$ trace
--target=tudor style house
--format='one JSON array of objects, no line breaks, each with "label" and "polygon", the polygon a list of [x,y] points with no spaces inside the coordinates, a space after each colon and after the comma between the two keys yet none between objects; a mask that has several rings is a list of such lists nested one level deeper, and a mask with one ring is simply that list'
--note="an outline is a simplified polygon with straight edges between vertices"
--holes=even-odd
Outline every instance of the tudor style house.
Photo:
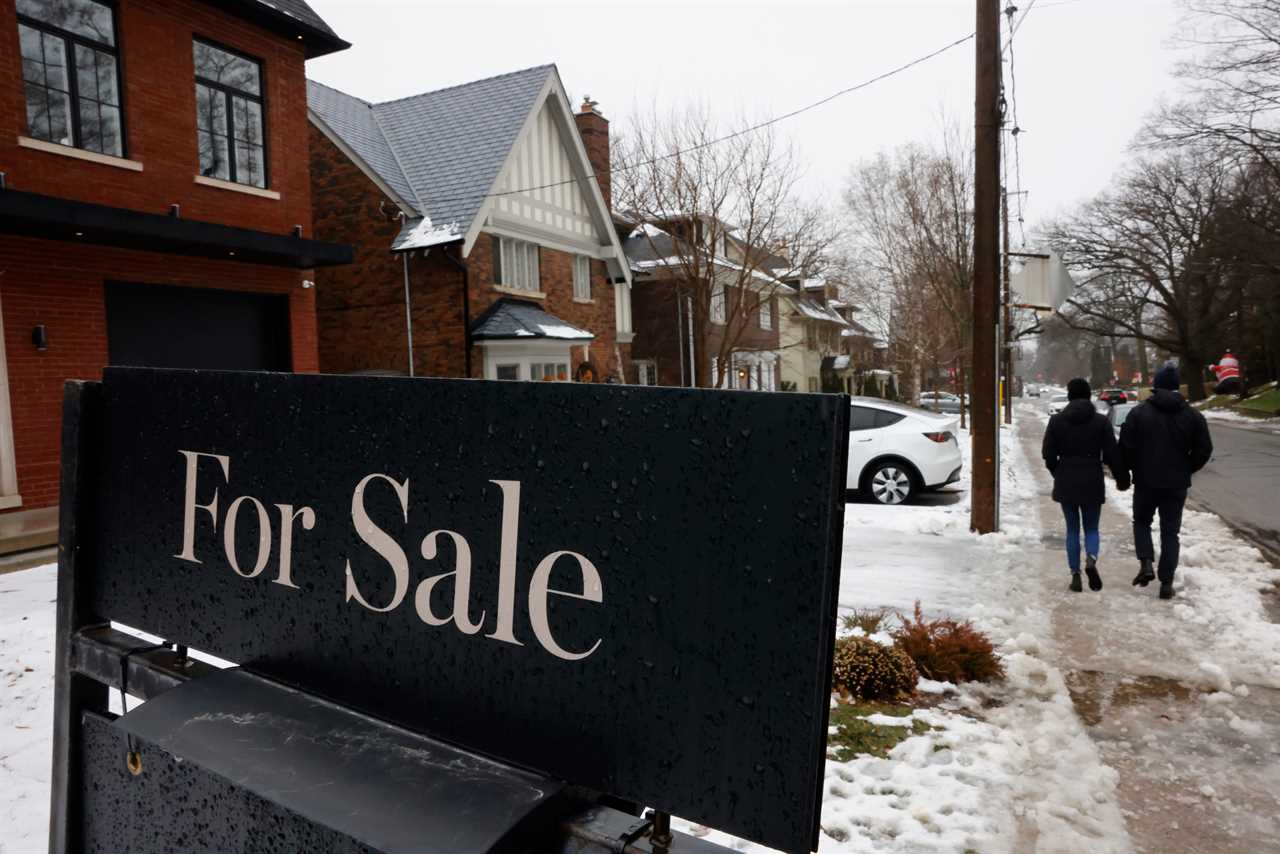
[{"label": "tudor style house", "polygon": [[555,65],[546,65],[384,103],[371,103],[313,81],[309,85],[313,218],[320,238],[355,244],[357,264],[316,272],[321,369],[327,372],[378,373],[519,380],[626,379],[632,343],[630,273],[610,217],[607,174],[609,158],[609,124],[588,99],[575,117]]},{"label": "tudor style house", "polygon": [[106,365],[317,371],[313,268],[351,261],[351,248],[313,240],[306,157],[305,60],[349,47],[301,0],[0,0],[0,441],[0,509],[26,513],[41,507],[51,521],[58,495],[60,415],[65,379],[97,379]]}]

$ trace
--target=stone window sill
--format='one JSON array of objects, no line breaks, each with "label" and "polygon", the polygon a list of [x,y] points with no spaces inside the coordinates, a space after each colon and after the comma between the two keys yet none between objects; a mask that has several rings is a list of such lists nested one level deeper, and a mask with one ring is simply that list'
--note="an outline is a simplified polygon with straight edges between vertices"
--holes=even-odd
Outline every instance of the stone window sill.
[{"label": "stone window sill", "polygon": [[109,155],[27,137],[19,135],[17,144],[21,147],[118,168],[140,172],[145,168],[142,162],[125,158]]},{"label": "stone window sill", "polygon": [[281,200],[281,194],[275,191],[204,176],[197,174],[194,178],[195,183],[200,185],[254,196],[274,200]]},{"label": "stone window sill", "polygon": [[494,292],[529,299],[544,300],[548,297],[545,292],[536,292],[494,284],[490,289]]},{"label": "stone window sill", "polygon": [[0,510],[9,509],[22,506],[22,499],[20,495],[4,495],[0,497]]},{"label": "stone window sill", "polygon": [[593,298],[586,298],[574,297],[573,300],[574,303],[585,304],[595,304],[596,300]]}]

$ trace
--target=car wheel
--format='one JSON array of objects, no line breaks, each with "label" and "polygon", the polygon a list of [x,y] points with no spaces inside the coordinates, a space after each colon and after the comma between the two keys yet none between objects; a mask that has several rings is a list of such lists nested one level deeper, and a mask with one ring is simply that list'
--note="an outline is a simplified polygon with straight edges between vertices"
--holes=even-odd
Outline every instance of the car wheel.
[{"label": "car wheel", "polygon": [[885,505],[898,505],[910,500],[917,490],[914,479],[909,471],[897,462],[886,462],[878,465],[872,470],[867,478],[867,490],[876,502]]}]

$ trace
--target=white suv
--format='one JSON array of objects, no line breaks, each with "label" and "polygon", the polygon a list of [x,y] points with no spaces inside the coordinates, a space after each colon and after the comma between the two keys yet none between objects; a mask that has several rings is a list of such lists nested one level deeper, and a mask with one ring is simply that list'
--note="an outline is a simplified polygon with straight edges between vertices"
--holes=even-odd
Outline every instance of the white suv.
[{"label": "white suv", "polygon": [[922,490],[934,489],[959,480],[962,460],[956,433],[958,426],[954,417],[878,399],[855,397],[852,401],[847,469],[847,489],[868,495],[881,504],[896,505],[910,500]]}]

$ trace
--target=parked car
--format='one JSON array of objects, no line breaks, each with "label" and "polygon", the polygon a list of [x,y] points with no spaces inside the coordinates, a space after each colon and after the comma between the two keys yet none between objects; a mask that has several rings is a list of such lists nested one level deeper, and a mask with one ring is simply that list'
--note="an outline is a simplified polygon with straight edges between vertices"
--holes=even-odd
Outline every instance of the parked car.
[{"label": "parked car", "polygon": [[1129,416],[1131,412],[1137,408],[1138,404],[1134,402],[1126,402],[1111,406],[1108,415],[1108,419],[1112,426],[1118,436],[1125,421]]},{"label": "parked car", "polygon": [[872,398],[855,397],[852,401],[846,482],[847,489],[870,497],[880,504],[897,505],[911,500],[923,490],[936,489],[960,479],[962,459],[957,437],[957,419],[926,410]]},{"label": "parked car", "polygon": [[1049,399],[1048,410],[1050,415],[1057,414],[1067,407],[1068,400],[1068,396],[1064,393],[1053,394]]},{"label": "parked car", "polygon": [[1097,399],[1109,404],[1113,405],[1127,402],[1128,399],[1126,393],[1123,389],[1115,388],[1108,388],[1100,391],[1097,395]]},{"label": "parked car", "polygon": [[1041,388],[1037,385],[1028,385],[1026,388],[1026,396],[1028,397],[1039,398],[1041,394]]},{"label": "parked car", "polygon": [[1139,401],[1139,393],[1137,389],[1126,389],[1126,395],[1127,401],[1131,402],[1135,402]]},{"label": "parked car", "polygon": [[920,407],[943,413],[960,413],[961,398],[955,394],[944,392],[923,392],[920,396]]}]

